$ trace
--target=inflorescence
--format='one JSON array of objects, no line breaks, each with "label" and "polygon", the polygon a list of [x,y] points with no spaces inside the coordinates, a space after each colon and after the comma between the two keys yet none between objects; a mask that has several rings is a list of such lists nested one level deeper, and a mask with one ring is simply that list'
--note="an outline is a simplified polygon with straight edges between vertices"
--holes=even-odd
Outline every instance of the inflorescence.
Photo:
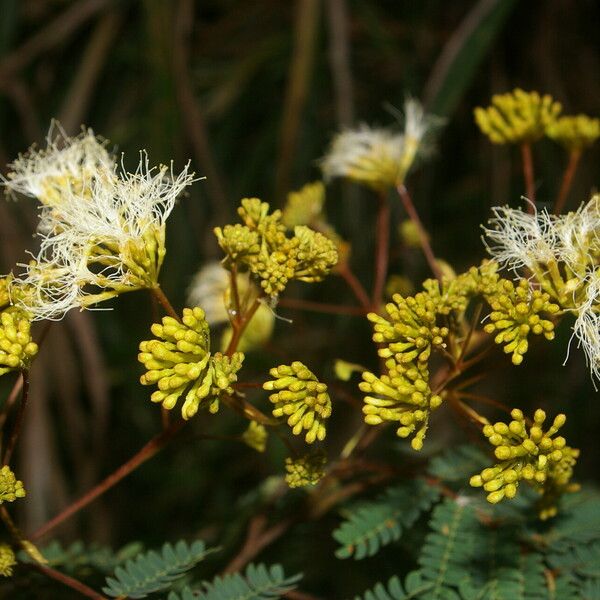
[{"label": "inflorescence", "polygon": [[547,518],[557,513],[555,503],[560,491],[570,491],[574,488],[569,483],[579,451],[567,446],[565,437],[555,435],[567,420],[564,414],[557,415],[549,428],[545,432],[543,426],[546,419],[546,413],[540,409],[535,412],[533,425],[528,425],[520,409],[514,409],[510,412],[513,419],[509,424],[501,422],[484,426],[483,433],[495,448],[494,453],[499,462],[492,467],[487,468],[471,478],[470,482],[473,487],[482,487],[488,493],[487,498],[490,503],[497,503],[504,499],[515,498],[521,480],[531,483],[543,494],[540,517]]},{"label": "inflorescence", "polygon": [[275,417],[284,417],[295,435],[300,435],[304,430],[306,443],[311,444],[317,440],[322,441],[326,435],[326,422],[332,411],[332,404],[325,384],[318,381],[315,375],[301,362],[296,361],[289,365],[282,365],[270,370],[270,374],[274,379],[263,384],[263,388],[268,391],[275,391],[268,398],[275,405],[272,412]]},{"label": "inflorescence", "polygon": [[202,308],[184,309],[181,323],[169,316],[162,318],[162,324],[153,324],[151,330],[157,339],[141,342],[138,358],[147,370],[140,380],[143,385],[157,385],[158,389],[151,396],[152,402],[161,403],[164,408],[171,410],[185,392],[185,400],[180,412],[185,420],[195,415],[201,406],[206,406],[211,413],[218,412],[220,397],[224,394],[233,394],[232,384],[237,380],[237,372],[241,367],[244,357],[243,353],[235,352],[231,357],[218,352],[211,354],[209,328]]}]

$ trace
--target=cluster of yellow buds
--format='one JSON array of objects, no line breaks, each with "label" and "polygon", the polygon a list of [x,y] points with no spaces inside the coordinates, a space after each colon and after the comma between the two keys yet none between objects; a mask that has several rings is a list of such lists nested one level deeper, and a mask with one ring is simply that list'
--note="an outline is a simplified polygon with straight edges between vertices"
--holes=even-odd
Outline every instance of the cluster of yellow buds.
[{"label": "cluster of yellow buds", "polygon": [[250,421],[250,422],[246,430],[241,437],[244,443],[258,452],[261,453],[265,452],[268,435],[266,428],[261,424],[255,421]]},{"label": "cluster of yellow buds", "polygon": [[309,445],[317,440],[322,441],[326,436],[326,422],[332,411],[332,404],[325,384],[318,381],[317,377],[301,362],[296,361],[289,365],[282,365],[270,370],[270,375],[276,379],[264,383],[263,388],[268,391],[276,391],[268,397],[275,406],[272,412],[275,417],[286,417],[294,435],[299,435],[306,430],[305,440]]},{"label": "cluster of yellow buds", "polygon": [[324,475],[324,469],[326,462],[326,456],[321,452],[314,452],[297,459],[286,458],[286,472],[285,481],[290,488],[310,486],[316,485]]},{"label": "cluster of yellow buds", "polygon": [[220,246],[226,254],[225,266],[230,267],[234,264],[240,268],[249,270],[258,280],[265,294],[276,297],[284,290],[288,282],[293,279],[308,282],[321,281],[338,262],[338,254],[334,243],[324,235],[315,231],[304,225],[296,225],[291,238],[282,220],[282,213],[278,209],[269,215],[269,205],[256,198],[247,198],[242,200],[238,212],[244,223],[243,225],[228,226],[215,228],[215,234]]},{"label": "cluster of yellow buds", "polygon": [[486,108],[478,107],[474,111],[476,123],[484,134],[486,134],[494,144],[523,143],[534,142],[544,136],[548,127],[553,124],[561,111],[561,105],[548,95],[541,96],[536,92],[526,92],[518,88],[511,92],[492,96],[492,104]]},{"label": "cluster of yellow buds", "polygon": [[600,119],[591,117],[582,114],[574,116],[563,116],[558,119],[548,127],[547,135],[571,152],[580,152],[584,149],[592,145],[600,136]]},{"label": "cluster of yellow buds", "polygon": [[38,346],[33,341],[31,337],[31,319],[27,312],[17,307],[10,307],[0,311],[0,376],[8,372],[8,371],[28,368],[30,361],[38,353]]},{"label": "cluster of yellow buds", "polygon": [[13,568],[17,563],[15,555],[12,549],[9,545],[5,544],[0,544],[0,575],[4,577],[11,577],[13,573]]},{"label": "cluster of yellow buds", "polygon": [[27,496],[22,481],[16,479],[16,478],[9,466],[5,465],[0,470],[0,504],[7,502],[14,502],[17,498],[21,498]]},{"label": "cluster of yellow buds", "polygon": [[365,422],[370,425],[378,425],[384,422],[396,422],[400,425],[396,432],[399,437],[406,438],[412,435],[411,446],[417,451],[422,449],[429,421],[430,413],[442,404],[442,396],[433,394],[429,386],[429,372],[425,363],[400,364],[391,359],[386,362],[388,373],[378,377],[369,372],[362,373],[363,381],[359,384],[360,390],[367,394],[364,400],[363,412],[365,416]]},{"label": "cluster of yellow buds", "polygon": [[485,333],[491,334],[498,332],[494,339],[495,343],[504,345],[504,351],[508,354],[512,353],[512,363],[519,366],[523,360],[523,355],[528,351],[528,333],[544,336],[548,340],[554,339],[554,322],[541,317],[540,313],[554,314],[559,311],[560,307],[550,301],[550,295],[537,289],[531,289],[529,280],[521,279],[516,287],[511,280],[502,279],[498,284],[496,293],[488,297],[492,311],[489,316],[490,322],[484,326]]},{"label": "cluster of yellow buds", "polygon": [[7,276],[0,277],[0,310],[4,309],[11,304],[11,300],[9,291],[9,287],[11,279],[11,275]]},{"label": "cluster of yellow buds", "polygon": [[[508,424],[501,422],[484,426],[483,433],[495,448],[495,455],[499,463],[472,477],[469,483],[475,487],[482,487],[488,493],[487,500],[495,504],[506,498],[513,498],[516,494],[521,479],[530,482],[543,491],[547,485],[554,493],[558,490],[568,491],[568,482],[572,474],[573,466],[578,455],[578,450],[567,447],[565,437],[555,435],[567,420],[564,414],[557,415],[550,427],[544,432],[543,427],[547,415],[541,408],[535,411],[533,425],[528,426],[521,410],[513,408],[511,415],[513,420]],[[544,516],[549,516],[548,508]]]},{"label": "cluster of yellow buds", "polygon": [[147,370],[140,380],[143,385],[158,385],[158,390],[152,394],[151,399],[170,411],[185,391],[185,401],[182,407],[182,417],[187,420],[196,414],[201,404],[206,405],[211,413],[218,411],[221,394],[230,394],[234,391],[231,386],[237,379],[237,372],[241,367],[244,355],[236,351],[231,357],[218,352],[211,355],[210,348],[209,328],[202,308],[184,308],[182,323],[171,317],[164,317],[161,324],[152,324],[151,331],[158,339],[141,342],[138,359]]},{"label": "cluster of yellow buds", "polygon": [[448,334],[448,328],[436,326],[437,314],[437,305],[426,293],[419,293],[413,297],[404,298],[398,294],[393,295],[393,302],[388,303],[385,308],[390,321],[374,313],[369,313],[368,318],[374,325],[373,342],[386,345],[378,351],[380,357],[387,358],[393,357],[399,363],[407,363],[415,361],[424,362],[428,361],[433,348],[443,346],[444,340]]}]

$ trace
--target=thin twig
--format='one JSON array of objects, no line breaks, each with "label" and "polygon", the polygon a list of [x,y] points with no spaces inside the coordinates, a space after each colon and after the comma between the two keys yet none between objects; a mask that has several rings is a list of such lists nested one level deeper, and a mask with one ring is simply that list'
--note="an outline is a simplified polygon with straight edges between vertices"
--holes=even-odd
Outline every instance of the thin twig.
[{"label": "thin twig", "polygon": [[25,412],[27,404],[29,392],[29,374],[27,370],[22,370],[22,381],[23,379],[21,400],[9,440],[8,440],[4,454],[2,464],[5,465],[9,464],[23,425]]},{"label": "thin twig", "polygon": [[421,246],[426,259],[435,277],[442,282],[442,274],[436,260],[427,235],[412,199],[405,185],[399,184],[396,188],[405,209],[409,217],[417,229]]},{"label": "thin twig", "polygon": [[364,308],[353,306],[349,306],[310,301],[296,298],[281,298],[278,303],[278,306],[293,308],[303,310],[330,314],[345,315],[352,315],[363,316],[366,312]]},{"label": "thin twig", "polygon": [[574,150],[570,152],[569,161],[565,169],[560,188],[553,210],[554,214],[560,214],[563,210],[567,200],[574,176],[578,166],[581,155],[581,150]]},{"label": "thin twig", "polygon": [[179,420],[172,423],[168,429],[155,436],[127,461],[116,470],[95,486],[80,498],[68,506],[56,516],[38,529],[31,535],[31,539],[39,539],[92,502],[123,479],[142,464],[152,457],[168,443],[179,431],[186,422]]},{"label": "thin twig", "polygon": [[347,263],[338,266],[335,272],[344,279],[363,308],[367,311],[371,311],[371,301],[367,292],[351,269]]},{"label": "thin twig", "polygon": [[250,322],[260,305],[260,298],[256,298],[250,307],[238,321],[232,321],[232,336],[225,353],[228,356],[232,356],[236,350],[242,335],[249,322]]},{"label": "thin twig", "polygon": [[329,60],[335,99],[338,124],[342,127],[352,125],[354,111],[353,104],[353,84],[350,60],[349,25],[348,8],[345,0],[327,0],[328,31],[330,35],[329,46]]},{"label": "thin twig", "polygon": [[6,421],[11,408],[15,403],[21,392],[23,385],[23,374],[20,372],[7,398],[3,407],[2,413],[0,413],[0,432],[3,431],[4,425]]},{"label": "thin twig", "polygon": [[223,570],[223,574],[232,573],[236,572],[240,570],[260,553],[260,551],[281,537],[289,528],[293,524],[294,520],[289,518],[281,521],[267,528],[267,517],[263,514],[253,516],[248,527],[246,541],[238,553]]},{"label": "thin twig", "polygon": [[73,4],[44,28],[31,37],[24,43],[5,57],[0,62],[0,78],[7,78],[14,72],[23,68],[39,55],[45,52],[54,45],[62,43],[78,28],[100,11],[110,4],[112,0],[81,0]]},{"label": "thin twig", "polygon": [[191,83],[192,79],[189,68],[190,40],[194,19],[194,0],[181,0],[177,3],[173,41],[173,72],[179,105],[185,131],[191,143],[197,163],[202,168],[207,179],[207,188],[211,202],[214,221],[221,223],[227,222],[229,213],[228,209],[229,205],[222,177],[213,155],[204,117]]},{"label": "thin twig", "polygon": [[296,4],[296,13],[294,23],[294,43],[287,88],[285,96],[282,117],[282,124],[278,164],[275,171],[275,198],[281,198],[289,189],[289,182],[303,110],[308,96],[310,79],[314,58],[319,21],[320,5],[319,0],[298,0]]},{"label": "thin twig", "polygon": [[528,142],[521,143],[521,152],[523,164],[523,168],[526,190],[526,197],[529,202],[527,202],[527,209],[530,214],[533,214],[535,209],[535,185],[533,161],[531,146]]},{"label": "thin twig", "polygon": [[106,597],[100,594],[81,582],[46,565],[35,563],[30,566],[44,575],[61,583],[87,597],[96,600],[106,600]]},{"label": "thin twig", "polygon": [[165,309],[166,313],[181,323],[181,318],[168,299],[160,287],[156,287],[150,288],[150,291],[161,305]]},{"label": "thin twig", "polygon": [[106,13],[97,23],[84,51],[75,75],[63,102],[58,118],[65,131],[70,135],[75,134],[77,129],[85,119],[89,104],[95,88],[110,51],[114,48],[114,42],[122,22],[122,15],[114,11]]},{"label": "thin twig", "polygon": [[372,295],[372,303],[374,310],[378,311],[383,299],[383,293],[388,269],[389,257],[390,224],[391,208],[386,194],[382,193],[379,197],[375,234],[376,236],[375,259],[375,276]]}]

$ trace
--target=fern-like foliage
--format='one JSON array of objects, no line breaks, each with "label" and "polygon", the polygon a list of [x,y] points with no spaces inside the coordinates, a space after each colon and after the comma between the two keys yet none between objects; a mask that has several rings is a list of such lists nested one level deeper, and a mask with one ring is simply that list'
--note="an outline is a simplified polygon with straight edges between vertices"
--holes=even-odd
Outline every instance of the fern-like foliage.
[{"label": "fern-like foliage", "polygon": [[346,520],[333,533],[333,537],[342,545],[336,552],[337,557],[343,559],[351,557],[357,560],[376,554],[381,547],[396,541],[401,537],[403,530],[413,525],[423,511],[427,511],[440,495],[438,490],[422,481],[416,480],[389,488],[375,500],[362,502],[346,510]]},{"label": "fern-like foliage", "polygon": [[107,585],[103,589],[104,593],[112,597],[128,597],[134,599],[143,598],[153,592],[161,591],[169,588],[172,582],[176,580],[202,560],[214,549],[206,549],[205,544],[201,541],[194,542],[190,545],[183,541],[179,541],[174,546],[168,543],[164,544],[160,553],[152,551],[139,555],[129,560],[121,567],[116,568],[114,576],[105,578]]},{"label": "fern-like foliage", "polygon": [[269,568],[262,564],[257,565],[251,564],[246,569],[244,574],[234,573],[221,577],[217,577],[210,582],[203,582],[197,590],[187,588],[178,594],[174,592],[170,593],[167,600],[273,600],[294,589],[303,575],[299,574],[287,578],[281,565],[274,565]]},{"label": "fern-like foliage", "polygon": [[552,573],[558,576],[557,581],[561,581],[577,592],[573,597],[587,600],[596,599],[600,600],[600,495],[594,491],[584,491],[564,499],[561,512],[549,525],[537,531],[529,531],[529,541],[543,554]]},{"label": "fern-like foliage", "polygon": [[447,449],[441,454],[431,459],[428,468],[429,474],[445,482],[458,482],[462,483],[467,482],[472,475],[481,471],[489,462],[489,458],[477,447],[470,445],[462,445],[455,447],[451,447]]},{"label": "fern-like foliage", "polygon": [[356,596],[354,600],[408,600],[414,598],[419,598],[424,593],[431,589],[433,584],[424,582],[420,572],[415,571],[408,574],[404,586],[398,577],[393,576],[385,586],[381,583],[376,584],[372,589],[367,591],[361,596]]}]

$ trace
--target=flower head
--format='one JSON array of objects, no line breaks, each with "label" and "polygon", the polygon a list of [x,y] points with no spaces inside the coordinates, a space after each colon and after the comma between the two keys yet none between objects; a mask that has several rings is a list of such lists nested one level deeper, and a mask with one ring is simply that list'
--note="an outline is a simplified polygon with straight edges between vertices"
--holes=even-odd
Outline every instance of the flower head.
[{"label": "flower head", "polygon": [[156,339],[141,342],[138,360],[146,367],[146,373],[139,379],[143,385],[157,385],[158,389],[151,395],[151,400],[170,410],[174,407],[181,396],[185,393],[185,401],[181,409],[183,418],[188,419],[195,415],[201,406],[206,406],[211,413],[218,412],[220,396],[233,393],[232,385],[237,379],[237,372],[241,367],[244,357],[242,353],[236,352],[230,357],[217,352],[211,355],[209,329],[202,308],[184,309],[181,323],[171,317],[164,317],[161,324],[154,324],[151,329]]},{"label": "flower head", "polygon": [[99,172],[112,172],[114,168],[114,160],[106,149],[106,143],[97,138],[91,129],[83,129],[80,135],[70,138],[56,121],[52,123],[46,139],[46,148],[38,149],[33,145],[26,153],[9,165],[9,172],[4,182],[7,189],[37,198],[44,206],[60,206],[66,195],[72,192],[87,196],[89,186]]},{"label": "flower head", "polygon": [[86,307],[124,292],[145,288],[155,287],[165,254],[165,224],[178,196],[194,180],[187,167],[177,175],[171,167],[150,168],[147,155],[143,152],[136,172],[128,173],[123,167],[120,172],[103,171],[98,167],[94,178],[90,180],[84,193],[73,185],[62,190],[60,203],[43,206],[39,226],[41,246],[35,261],[26,266],[25,274],[17,280],[31,291],[22,305],[37,318],[61,318],[68,309],[78,306]]},{"label": "flower head", "polygon": [[494,453],[499,462],[492,467],[484,469],[481,473],[472,477],[470,482],[473,487],[482,487],[488,494],[487,498],[490,503],[496,503],[506,498],[510,499],[516,495],[520,481],[524,480],[533,484],[542,492],[547,485],[556,488],[556,484],[565,487],[572,474],[572,468],[579,451],[566,446],[565,437],[555,435],[566,421],[565,415],[559,414],[545,432],[543,426],[547,414],[541,409],[536,410],[533,424],[529,427],[520,409],[514,409],[510,412],[513,419],[509,424],[500,422],[493,425],[484,425],[483,432],[495,449]]},{"label": "flower head", "polygon": [[584,149],[592,145],[600,136],[600,119],[591,117],[582,114],[575,116],[563,116],[558,119],[547,128],[547,136],[554,140],[572,152],[580,152]]},{"label": "flower head", "polygon": [[325,178],[342,177],[364,184],[377,190],[385,189],[402,183],[416,158],[423,155],[428,151],[424,142],[427,135],[440,120],[425,114],[421,105],[415,99],[408,99],[405,104],[405,129],[403,133],[398,133],[388,129],[374,128],[362,124],[358,129],[351,129],[341,132],[334,138],[328,153],[320,162]]},{"label": "flower head", "polygon": [[26,496],[26,492],[21,481],[16,479],[14,474],[7,464],[0,469],[0,505],[5,502],[13,502],[18,498],[22,498]]},{"label": "flower head", "polygon": [[533,142],[543,137],[548,127],[553,124],[563,107],[549,95],[540,96],[537,92],[526,92],[518,88],[510,92],[493,96],[491,105],[485,108],[477,107],[474,112],[476,122],[483,133],[487,135],[492,143],[499,144]]},{"label": "flower head", "polygon": [[318,451],[313,453],[308,454],[296,459],[286,458],[286,472],[285,481],[290,488],[312,486],[316,485],[324,475],[324,469],[326,462],[326,457],[322,452]]},{"label": "flower head", "polygon": [[30,330],[31,324],[31,317],[23,310],[17,307],[10,307],[0,311],[0,376],[12,370],[27,369],[31,361],[38,351],[38,345],[32,341]]},{"label": "flower head", "polygon": [[272,412],[275,417],[286,417],[288,425],[292,426],[292,431],[296,436],[306,430],[305,441],[310,444],[317,440],[322,441],[326,436],[326,422],[332,411],[332,404],[325,384],[318,381],[315,375],[301,362],[296,361],[289,365],[282,365],[270,370],[270,374],[274,379],[263,384],[263,389],[274,392],[269,396],[269,400],[275,405]]},{"label": "flower head", "polygon": [[17,563],[15,555],[12,549],[9,545],[5,544],[0,544],[0,575],[4,577],[8,577],[12,576],[13,568]]},{"label": "flower head", "polygon": [[[506,207],[495,208],[491,228],[485,229],[487,248],[498,262],[516,271],[526,266],[531,278],[535,279],[542,289],[562,310],[572,312],[576,317],[574,333],[585,353],[592,375],[600,379],[600,272],[598,265],[600,254],[600,196],[596,195],[576,211],[561,215],[551,215],[545,210],[532,215]],[[551,312],[557,312],[551,306]]]}]

